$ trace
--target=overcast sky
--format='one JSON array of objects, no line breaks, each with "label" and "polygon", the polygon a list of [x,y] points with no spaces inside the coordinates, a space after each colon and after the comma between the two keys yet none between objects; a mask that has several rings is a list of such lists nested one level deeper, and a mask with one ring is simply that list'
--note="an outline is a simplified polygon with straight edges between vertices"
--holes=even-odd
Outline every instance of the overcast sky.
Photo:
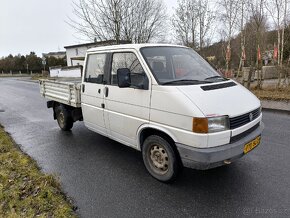
[{"label": "overcast sky", "polygon": [[[64,50],[63,46],[81,43],[82,41],[78,40],[74,31],[66,22],[68,17],[72,17],[72,0],[0,0],[0,57],[11,54],[15,55],[19,53],[22,54],[27,54],[31,51],[36,52],[39,56],[43,53],[54,51]],[[165,3],[169,12],[172,13],[172,7],[176,6],[178,0],[164,0]]]}]

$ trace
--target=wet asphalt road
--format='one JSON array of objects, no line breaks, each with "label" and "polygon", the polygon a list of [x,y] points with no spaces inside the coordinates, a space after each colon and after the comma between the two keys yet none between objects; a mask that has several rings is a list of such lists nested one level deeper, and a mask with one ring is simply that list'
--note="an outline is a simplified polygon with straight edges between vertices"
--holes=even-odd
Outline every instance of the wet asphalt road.
[{"label": "wet asphalt road", "polygon": [[24,151],[37,161],[43,171],[56,174],[60,179],[64,192],[71,197],[78,208],[77,213],[82,217],[215,217],[258,217],[290,217],[290,115],[265,111],[263,119],[266,127],[263,133],[261,145],[248,155],[231,165],[206,171],[201,171],[186,169],[174,184],[169,185],[158,182],[147,173],[143,165],[141,154],[136,151],[86,129],[82,122],[77,122],[71,132],[62,132],[52,117],[52,111],[46,108],[46,101],[40,96],[38,84],[11,79],[0,78],[0,122]]}]

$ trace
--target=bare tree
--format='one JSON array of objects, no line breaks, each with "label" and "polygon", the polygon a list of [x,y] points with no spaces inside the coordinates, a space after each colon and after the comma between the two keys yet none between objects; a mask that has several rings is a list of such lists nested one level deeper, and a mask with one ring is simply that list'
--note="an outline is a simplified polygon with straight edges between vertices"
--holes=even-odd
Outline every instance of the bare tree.
[{"label": "bare tree", "polygon": [[[280,72],[279,77],[278,83],[278,87],[284,84],[285,86],[288,77],[288,73],[286,73],[283,67],[284,54],[285,40],[285,30],[287,27],[287,19],[289,14],[288,13],[288,6],[289,2],[288,0],[284,0],[283,11],[282,31],[281,42],[281,49],[280,64],[282,72]],[[284,78],[283,82],[281,81],[282,79],[282,75]]]},{"label": "bare tree", "polygon": [[173,15],[172,22],[173,27],[176,33],[178,39],[185,45],[189,46],[193,48],[197,48],[201,51],[205,45],[206,41],[209,41],[209,33],[213,25],[213,21],[215,17],[212,9],[209,8],[209,0],[178,0],[178,6],[175,10],[175,14]]},{"label": "bare tree", "polygon": [[[279,71],[278,82],[277,86],[280,87],[283,74],[283,61],[284,57],[283,56],[285,41],[285,30],[287,23],[287,12],[289,1],[287,0],[267,0],[266,8],[271,16],[275,26],[277,30],[277,39],[278,55],[277,62]],[[283,80],[286,81],[286,80],[287,79]]]},{"label": "bare tree", "polygon": [[152,0],[138,0],[140,1],[131,0],[133,4],[137,4],[136,6],[131,8],[132,9],[131,14],[135,15],[135,24],[133,28],[132,41],[139,43],[144,42],[149,42],[149,40],[160,39],[165,33],[165,25],[167,18],[165,9],[162,1]]},{"label": "bare tree", "polygon": [[237,74],[236,77],[237,80],[239,76],[241,71],[242,67],[244,67],[244,63],[246,58],[245,47],[244,25],[246,16],[247,12],[246,14],[245,8],[246,0],[241,0],[241,8],[240,25],[240,32],[241,38],[240,45],[241,43],[240,61]]},{"label": "bare tree", "polygon": [[89,40],[96,40],[100,41],[105,40],[110,40],[114,39],[118,43],[122,40],[129,40],[135,43],[147,42],[162,35],[165,25],[166,9],[162,1],[152,0],[78,0],[73,3],[73,12],[77,18],[69,18],[68,24],[75,29],[77,33]]},{"label": "bare tree", "polygon": [[240,11],[241,2],[238,0],[219,0],[219,4],[221,9],[220,18],[224,25],[224,34],[226,35],[227,41],[227,54],[226,67],[227,73],[230,69],[230,65],[231,65],[230,59],[231,59],[230,55],[231,51],[231,40],[237,29],[238,16]]},{"label": "bare tree", "polygon": [[189,46],[193,48],[196,48],[196,31],[198,19],[197,18],[198,14],[196,0],[178,0],[178,5],[176,9],[175,10],[175,14],[173,15],[172,22],[173,27],[176,33],[177,39],[181,41],[183,45]]},{"label": "bare tree", "polygon": [[265,1],[266,0],[254,0],[249,3],[250,12],[250,16],[252,21],[251,30],[255,33],[256,37],[256,51],[257,57],[256,61],[257,77],[257,86],[258,88],[262,88],[262,75],[261,70],[262,66],[261,53],[261,48],[264,49],[264,44],[265,37],[262,37],[265,35],[266,29],[266,21],[267,21],[265,12],[264,11],[265,5],[264,7]]},{"label": "bare tree", "polygon": [[198,35],[199,33],[199,49],[201,52],[204,46],[205,42],[205,41],[210,30],[210,29],[213,25],[215,17],[213,10],[209,8],[209,1],[207,0],[198,0],[197,5],[197,14],[199,30]]}]

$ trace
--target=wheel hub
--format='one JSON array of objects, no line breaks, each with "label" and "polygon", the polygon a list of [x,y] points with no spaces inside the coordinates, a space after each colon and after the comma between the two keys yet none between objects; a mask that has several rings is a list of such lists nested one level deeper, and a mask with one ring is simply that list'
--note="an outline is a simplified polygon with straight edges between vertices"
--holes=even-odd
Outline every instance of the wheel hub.
[{"label": "wheel hub", "polygon": [[168,160],[168,156],[166,151],[163,147],[155,145],[151,147],[150,153],[150,157],[153,164],[155,168],[156,168],[160,171],[164,173],[165,172],[168,170],[168,165],[169,161]]},{"label": "wheel hub", "polygon": [[59,113],[59,120],[63,125],[64,121],[64,115],[62,111]]}]

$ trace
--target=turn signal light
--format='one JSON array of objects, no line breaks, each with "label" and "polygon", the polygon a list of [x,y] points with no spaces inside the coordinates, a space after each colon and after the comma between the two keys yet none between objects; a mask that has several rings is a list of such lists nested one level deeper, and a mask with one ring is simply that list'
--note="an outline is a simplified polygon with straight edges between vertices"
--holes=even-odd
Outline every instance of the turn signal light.
[{"label": "turn signal light", "polygon": [[206,118],[193,118],[192,125],[192,131],[196,133],[208,133],[208,119]]}]

